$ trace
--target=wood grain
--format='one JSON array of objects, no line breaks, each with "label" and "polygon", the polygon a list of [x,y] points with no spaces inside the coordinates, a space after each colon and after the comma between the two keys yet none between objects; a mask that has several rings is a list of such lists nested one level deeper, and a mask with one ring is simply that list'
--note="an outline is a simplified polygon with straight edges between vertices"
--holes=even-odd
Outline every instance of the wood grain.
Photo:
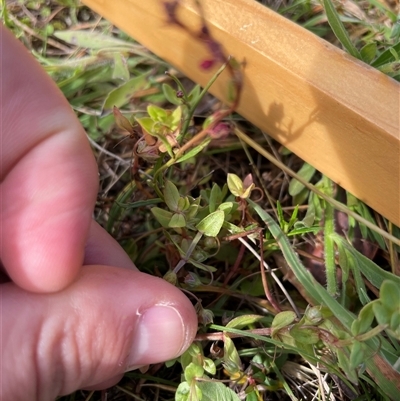
[{"label": "wood grain", "polygon": [[[238,112],[316,168],[400,227],[400,116],[400,87],[399,83],[359,61],[300,27],[252,0],[201,0],[213,36],[222,43],[227,53],[242,61],[246,61],[244,89]],[[199,68],[201,61],[209,57],[204,47],[179,28],[167,24],[161,0],[83,0],[86,4],[195,81],[204,85],[210,78],[213,72],[206,73]],[[182,0],[179,15],[190,27],[198,27],[200,20],[193,0]],[[211,92],[222,100],[226,98],[226,75],[214,85]]]}]

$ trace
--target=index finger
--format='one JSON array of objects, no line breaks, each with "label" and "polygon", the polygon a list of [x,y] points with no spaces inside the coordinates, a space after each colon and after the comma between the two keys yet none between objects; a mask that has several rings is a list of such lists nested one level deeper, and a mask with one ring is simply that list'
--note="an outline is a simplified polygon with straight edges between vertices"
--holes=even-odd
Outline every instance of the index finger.
[{"label": "index finger", "polygon": [[0,249],[2,263],[11,279],[19,286],[30,291],[48,292],[62,289],[73,280],[82,264],[85,244],[97,191],[97,167],[84,131],[61,92],[23,46],[4,28],[0,26],[1,44],[1,65],[0,69],[1,85],[1,145]]}]

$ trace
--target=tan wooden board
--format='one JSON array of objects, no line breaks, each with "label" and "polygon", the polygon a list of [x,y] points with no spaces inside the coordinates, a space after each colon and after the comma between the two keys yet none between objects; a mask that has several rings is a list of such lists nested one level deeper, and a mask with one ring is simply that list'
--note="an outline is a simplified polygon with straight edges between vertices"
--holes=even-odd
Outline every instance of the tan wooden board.
[{"label": "tan wooden board", "polygon": [[[400,227],[400,87],[399,83],[347,54],[253,0],[201,0],[210,29],[215,38],[222,43],[227,53],[246,63],[244,89],[238,111],[242,115],[288,148]],[[173,65],[193,80],[204,85],[210,78],[213,72],[204,72],[199,67],[200,62],[209,57],[203,45],[189,36],[185,31],[168,24],[161,0],[83,0],[86,4],[159,56]],[[190,27],[199,27],[200,22],[194,0],[182,0],[179,15]],[[214,85],[211,92],[221,99],[226,99],[227,77],[225,76]]]}]

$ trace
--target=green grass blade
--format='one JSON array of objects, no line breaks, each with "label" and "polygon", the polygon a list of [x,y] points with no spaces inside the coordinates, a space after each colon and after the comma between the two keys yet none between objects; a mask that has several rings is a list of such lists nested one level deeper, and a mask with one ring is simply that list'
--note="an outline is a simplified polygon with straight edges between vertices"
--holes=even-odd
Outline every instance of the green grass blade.
[{"label": "green grass blade", "polygon": [[[306,181],[309,182],[314,175],[316,171],[314,167],[307,163],[304,163],[303,165],[297,173],[298,175]],[[288,191],[289,193],[292,197],[298,195],[305,187],[302,183],[297,180],[293,178],[290,182],[289,185]]]},{"label": "green grass blade", "polygon": [[[324,233],[324,245],[325,263],[327,283],[327,291],[331,296],[335,296],[337,292],[336,266],[335,261],[335,256],[334,243],[331,234],[333,234],[335,230],[334,207],[325,201]],[[333,193],[332,182],[327,178],[325,178],[326,182],[327,194],[332,197]]]},{"label": "green grass blade", "polygon": [[346,249],[346,250],[352,257],[357,264],[360,271],[376,288],[380,289],[381,286],[384,280],[389,280],[394,282],[400,287],[400,277],[397,276],[381,268],[372,261],[352,247],[344,238],[339,235],[335,233],[336,234],[332,234],[332,239],[340,246]]},{"label": "green grass blade", "polygon": [[[302,264],[297,255],[291,247],[289,241],[273,218],[258,205],[250,200],[247,200],[261,218],[267,225],[271,233],[277,242],[284,256],[286,261],[299,281],[307,292],[309,296],[315,300],[316,304],[326,305],[347,330],[350,332],[352,324],[356,317],[331,296],[323,286],[321,286],[305,268]],[[393,371],[386,376],[380,371],[381,367],[376,364],[375,358],[370,357],[365,363],[370,373],[374,378],[379,387],[393,400],[398,396],[398,390],[395,383],[389,378],[392,376],[400,376],[397,372]],[[387,357],[392,361],[397,356],[393,354],[393,349],[384,337],[379,336],[364,342],[371,349],[371,355],[378,352],[380,358],[380,362],[389,365]]]},{"label": "green grass blade", "polygon": [[278,244],[286,261],[293,272],[310,297],[315,301],[315,305],[327,305],[332,311],[335,316],[341,321],[345,328],[350,329],[351,325],[355,318],[355,316],[348,311],[333,298],[329,294],[326,289],[319,284],[304,266],[291,246],[287,238],[278,225],[267,212],[266,212],[258,205],[252,201],[248,200],[249,203],[265,223]]},{"label": "green grass blade", "polygon": [[135,44],[129,42],[124,40],[113,37],[109,35],[103,34],[96,32],[87,31],[83,30],[66,30],[62,31],[58,31],[54,33],[54,36],[72,45],[84,48],[96,50],[101,50],[105,48],[110,48],[127,47],[133,49],[135,48]]},{"label": "green grass blade", "polygon": [[337,38],[341,43],[346,50],[354,57],[361,60],[361,55],[357,49],[352,43],[348,34],[342,22],[338,13],[331,0],[323,0],[323,2],[326,14],[327,14],[328,22]]},{"label": "green grass blade", "polygon": [[378,56],[371,64],[372,66],[376,68],[392,62],[396,61],[396,59],[393,53],[393,51],[397,53],[400,53],[400,42],[398,42],[390,48],[387,49]]},{"label": "green grass blade", "polygon": [[120,193],[112,206],[110,210],[109,217],[106,228],[109,233],[111,233],[115,230],[114,224],[118,222],[122,213],[126,208],[120,205],[126,204],[131,197],[133,193],[136,189],[136,182],[129,182],[125,187]]}]

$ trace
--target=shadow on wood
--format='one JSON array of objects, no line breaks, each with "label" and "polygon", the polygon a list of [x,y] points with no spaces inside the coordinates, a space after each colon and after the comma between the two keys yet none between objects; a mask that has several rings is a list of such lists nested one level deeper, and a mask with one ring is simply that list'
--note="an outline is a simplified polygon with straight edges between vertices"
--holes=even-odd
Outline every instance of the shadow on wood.
[{"label": "shadow on wood", "polygon": [[[309,32],[252,0],[201,0],[212,35],[222,43],[227,53],[246,63],[244,88],[238,112],[323,173],[400,227],[400,116],[400,87],[399,83],[352,57]],[[201,61],[207,57],[204,47],[182,30],[167,23],[162,0],[115,0],[111,2],[100,0],[83,0],[86,4],[195,81],[203,85],[210,79],[212,72],[204,73],[199,67]],[[179,15],[189,26],[199,26],[200,20],[193,0],[181,0]],[[227,80],[225,75],[213,86],[211,92],[222,100],[226,98]]]}]

